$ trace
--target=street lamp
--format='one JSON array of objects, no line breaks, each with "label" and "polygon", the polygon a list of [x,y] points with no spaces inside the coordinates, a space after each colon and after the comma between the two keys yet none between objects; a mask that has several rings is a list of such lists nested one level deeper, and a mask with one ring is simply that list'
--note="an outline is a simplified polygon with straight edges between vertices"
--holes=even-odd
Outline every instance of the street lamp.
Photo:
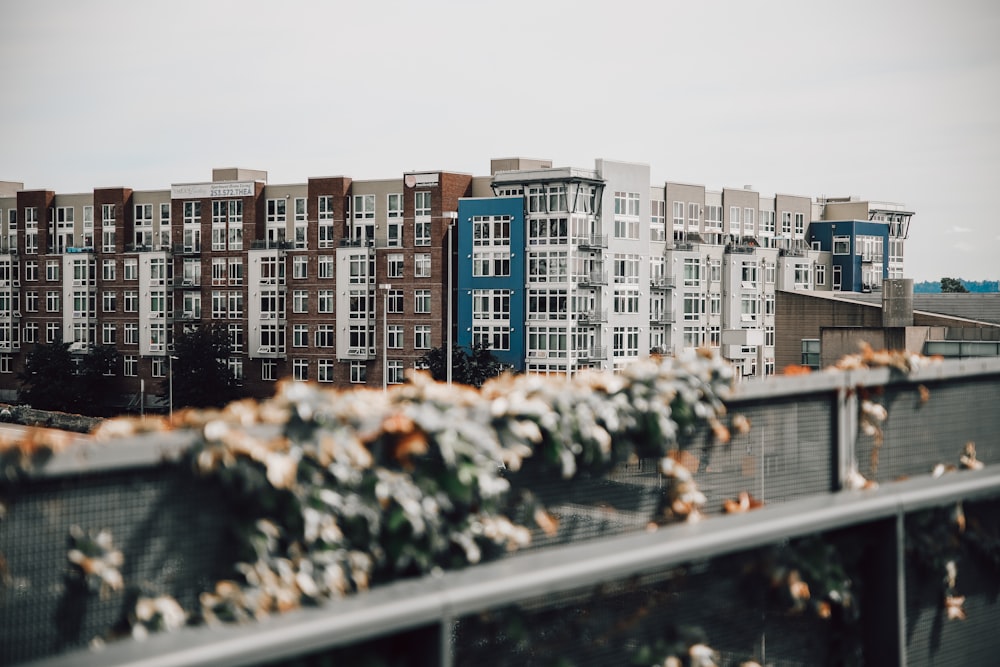
[{"label": "street lamp", "polygon": [[168,355],[168,404],[169,416],[172,422],[173,408],[173,371],[172,364],[173,360],[179,358],[174,355]]},{"label": "street lamp", "polygon": [[442,216],[448,220],[447,241],[447,323],[446,380],[447,384],[452,385],[453,347],[453,315],[452,311],[453,305],[453,262],[452,233],[453,227],[458,217],[458,213],[454,211],[445,211]]},{"label": "street lamp", "polygon": [[388,317],[389,291],[393,285],[386,283],[378,285],[384,294],[383,325],[383,348],[382,359],[383,381],[383,392],[387,392],[388,377]]}]

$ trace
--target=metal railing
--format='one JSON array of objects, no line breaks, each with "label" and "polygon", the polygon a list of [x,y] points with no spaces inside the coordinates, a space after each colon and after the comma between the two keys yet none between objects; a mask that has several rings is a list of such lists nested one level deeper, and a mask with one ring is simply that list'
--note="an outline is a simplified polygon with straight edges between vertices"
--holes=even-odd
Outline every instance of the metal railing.
[{"label": "metal railing", "polygon": [[[37,665],[261,665],[323,655],[338,664],[408,646],[407,657],[392,664],[442,665],[515,664],[561,657],[583,664],[628,664],[631,651],[674,623],[698,624],[723,663],[752,658],[763,664],[810,665],[833,660],[834,651],[856,651],[840,663],[893,664],[988,664],[1000,648],[997,560],[986,566],[960,558],[957,585],[965,606],[952,619],[942,605],[941,573],[924,573],[920,551],[949,541],[924,539],[926,530],[939,530],[963,506],[969,529],[1000,532],[1000,412],[993,406],[1000,387],[1000,359],[970,359],[932,364],[905,375],[889,369],[826,372],[740,383],[726,399],[728,414],[750,425],[720,445],[707,430],[690,433],[685,440],[709,520],[649,529],[663,483],[654,460],[623,464],[602,480],[578,480],[531,487],[560,524],[556,537],[535,531],[533,548],[492,563],[377,587],[369,592],[244,626],[197,628],[109,644],[100,652],[78,650],[41,661]],[[164,538],[144,544],[153,577],[164,577],[160,559],[170,552],[190,569],[201,553],[216,553],[221,535],[205,522],[225,505],[200,485],[180,494],[183,483],[169,464],[194,439],[191,433],[175,432],[100,445],[88,442],[51,460],[41,475],[24,483],[0,530],[0,550],[6,554],[12,585],[0,604],[0,647],[27,640],[15,634],[16,604],[42,581],[26,586],[22,558],[35,548],[58,510],[64,522],[86,517],[124,525],[117,512],[140,512],[138,524],[158,527]],[[801,543],[815,549],[814,539],[831,548],[818,561],[843,557],[861,620],[854,624],[771,608],[776,591],[772,579],[750,586],[744,575],[764,562],[781,561]],[[722,505],[745,491],[765,506],[746,514],[723,515]],[[983,470],[936,473],[956,466],[964,446],[974,441]],[[117,507],[100,494],[120,494],[125,485],[132,500]],[[749,590],[758,604],[742,608],[736,599]],[[882,405],[888,415],[872,422],[871,404]],[[852,491],[860,476],[879,486]],[[6,653],[0,662],[24,660],[24,654]],[[59,553],[47,564],[58,576]]]}]

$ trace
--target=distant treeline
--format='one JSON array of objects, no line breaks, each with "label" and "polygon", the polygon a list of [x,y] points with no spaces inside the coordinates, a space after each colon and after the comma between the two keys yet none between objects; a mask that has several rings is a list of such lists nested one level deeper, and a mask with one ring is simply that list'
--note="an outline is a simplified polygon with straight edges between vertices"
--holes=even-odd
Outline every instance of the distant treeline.
[{"label": "distant treeline", "polygon": [[[977,293],[1000,292],[1000,281],[970,281],[958,278],[961,282],[970,293]],[[914,282],[913,293],[941,293],[941,285],[940,281],[924,281],[922,282]]]}]

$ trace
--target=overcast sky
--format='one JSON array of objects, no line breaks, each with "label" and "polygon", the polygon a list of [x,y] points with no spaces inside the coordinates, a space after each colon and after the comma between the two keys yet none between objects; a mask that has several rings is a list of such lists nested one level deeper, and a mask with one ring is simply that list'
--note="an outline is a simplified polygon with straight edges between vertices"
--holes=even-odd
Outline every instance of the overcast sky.
[{"label": "overcast sky", "polygon": [[1000,174],[1000,6],[992,0],[881,2],[724,1],[454,0],[328,2],[2,0],[0,12],[0,179],[67,194],[118,185],[139,189],[165,189],[172,183],[210,180],[212,167],[238,166],[268,171],[270,183],[300,183],[313,176],[346,175],[357,179],[394,178],[409,170],[442,169],[488,176],[490,158],[520,156],[552,159],[556,166],[593,167],[596,157],[649,164],[655,185],[668,180],[703,184],[712,189],[750,185],[763,194],[849,196],[903,203],[915,213],[907,247],[906,273],[918,281],[950,276],[976,280],[1000,278],[1000,217],[994,210]]}]

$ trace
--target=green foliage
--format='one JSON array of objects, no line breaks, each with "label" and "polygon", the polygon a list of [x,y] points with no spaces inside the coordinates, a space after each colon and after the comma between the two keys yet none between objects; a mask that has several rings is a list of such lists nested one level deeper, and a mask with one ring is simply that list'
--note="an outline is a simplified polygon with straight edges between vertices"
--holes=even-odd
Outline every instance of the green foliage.
[{"label": "green foliage", "polygon": [[[508,368],[495,357],[486,343],[474,344],[471,348],[453,347],[452,354],[452,382],[477,387],[481,387],[486,380],[499,375]],[[433,378],[438,381],[445,381],[447,377],[447,348],[440,347],[432,349],[419,360],[422,364],[426,364]]]},{"label": "green foliage", "polygon": [[961,279],[947,277],[941,278],[941,293],[967,293],[968,289],[964,285]]},{"label": "green foliage", "polygon": [[[241,393],[239,384],[227,365],[231,352],[231,345],[226,328],[216,325],[202,325],[192,331],[181,334],[175,340],[172,363],[173,385],[173,408],[190,407],[220,407],[239,397]],[[160,383],[161,394],[165,403],[169,401],[170,381],[169,376]]]},{"label": "green foliage", "polygon": [[118,352],[111,346],[94,346],[84,356],[71,353],[69,343],[57,342],[49,344],[37,344],[27,356],[25,370],[18,375],[21,383],[20,400],[38,409],[78,413],[92,413],[95,404],[94,397],[102,395],[109,389],[111,379],[107,371],[114,368],[118,360]]}]

